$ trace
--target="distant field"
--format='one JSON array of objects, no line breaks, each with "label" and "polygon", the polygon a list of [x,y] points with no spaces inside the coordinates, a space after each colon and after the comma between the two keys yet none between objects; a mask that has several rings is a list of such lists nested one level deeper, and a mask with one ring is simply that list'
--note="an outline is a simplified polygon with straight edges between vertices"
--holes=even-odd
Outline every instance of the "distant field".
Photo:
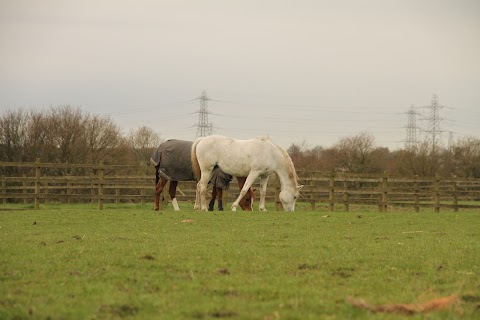
[{"label": "distant field", "polygon": [[[380,213],[376,211],[353,210],[349,212],[310,211],[301,207],[294,213],[274,212],[195,212],[185,203],[180,213],[173,212],[170,205],[164,212],[154,212],[151,204],[144,206],[106,206],[102,212],[92,206],[43,205],[41,211],[22,206],[0,206],[0,319],[226,319],[371,319],[374,314],[365,307],[354,307],[347,299],[363,299],[371,305],[398,304],[414,304],[452,295],[458,297],[443,310],[411,315],[411,319],[429,318],[438,319],[480,319],[480,211],[434,213],[430,211],[415,213],[408,211]],[[375,318],[393,319],[405,317],[405,314],[375,313]]]}]

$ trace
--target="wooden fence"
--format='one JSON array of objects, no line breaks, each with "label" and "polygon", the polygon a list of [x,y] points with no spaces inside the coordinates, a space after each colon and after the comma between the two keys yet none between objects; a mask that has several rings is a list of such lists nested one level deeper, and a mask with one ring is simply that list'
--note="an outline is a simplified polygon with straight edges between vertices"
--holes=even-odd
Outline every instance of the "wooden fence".
[{"label": "wooden fence", "polygon": [[[35,208],[39,208],[40,203],[52,202],[73,203],[98,203],[98,208],[103,209],[104,203],[124,203],[128,202],[139,203],[151,202],[154,198],[154,168],[150,166],[92,165],[44,163],[38,161],[26,163],[0,162],[0,168],[5,172],[0,179],[0,204],[15,203],[33,203]],[[309,203],[313,210],[323,206],[332,212],[338,208],[348,212],[351,205],[365,205],[376,206],[382,213],[395,206],[411,207],[418,212],[423,207],[431,207],[437,212],[442,208],[449,208],[457,212],[460,208],[480,209],[480,179],[462,179],[458,178],[444,179],[437,177],[396,177],[385,175],[364,175],[345,173],[304,172],[299,170],[299,184],[304,184],[299,202]],[[192,182],[180,182],[177,191],[177,200],[194,203],[196,183]],[[277,197],[281,186],[274,175],[270,178],[267,193],[267,202],[275,202],[277,210],[282,209]],[[224,202],[231,202],[239,195],[235,180],[231,187],[224,196]],[[165,191],[165,203],[168,199]],[[253,187],[259,190],[258,184]],[[255,196],[259,197],[258,190]]]}]

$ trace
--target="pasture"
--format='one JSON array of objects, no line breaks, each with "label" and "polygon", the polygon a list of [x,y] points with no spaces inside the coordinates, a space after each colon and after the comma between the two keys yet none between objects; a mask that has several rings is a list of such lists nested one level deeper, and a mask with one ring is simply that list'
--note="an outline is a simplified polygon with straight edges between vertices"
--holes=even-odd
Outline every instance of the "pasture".
[{"label": "pasture", "polygon": [[153,205],[106,205],[103,211],[89,205],[60,205],[48,204],[39,210],[19,205],[0,205],[0,319],[308,319],[394,319],[407,317],[404,313],[375,312],[351,304],[348,299],[362,299],[373,305],[398,304],[415,304],[453,295],[456,299],[443,310],[407,315],[412,319],[448,319],[457,318],[472,319],[480,317],[480,211],[471,211],[435,213],[431,211],[414,212],[406,210],[385,213],[360,209],[342,212],[311,211],[309,204],[298,204],[295,212],[277,212],[270,206],[268,212],[194,212],[189,204],[183,204],[181,212],[174,212],[171,206],[160,212],[152,211]]}]

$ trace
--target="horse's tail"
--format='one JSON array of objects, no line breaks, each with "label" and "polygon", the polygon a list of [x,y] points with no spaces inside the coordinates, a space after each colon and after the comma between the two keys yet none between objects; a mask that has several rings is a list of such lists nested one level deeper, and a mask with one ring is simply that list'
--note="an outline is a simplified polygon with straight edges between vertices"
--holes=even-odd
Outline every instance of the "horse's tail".
[{"label": "horse's tail", "polygon": [[157,185],[160,179],[160,172],[159,174],[160,168],[160,160],[159,163],[156,163],[153,159],[152,157],[150,160],[150,162],[153,164],[155,168],[155,185]]},{"label": "horse's tail", "polygon": [[201,141],[202,138],[198,138],[193,144],[192,146],[191,153],[191,157],[192,167],[194,174],[195,178],[196,176],[197,181],[199,181],[201,176],[201,171],[199,163],[197,158],[196,151],[197,144]]},{"label": "horse's tail", "polygon": [[159,173],[161,160],[162,150],[161,152],[162,147],[162,144],[161,143],[152,155],[150,159],[150,163],[155,167],[155,185],[157,185],[160,179],[160,175]]},{"label": "horse's tail", "polygon": [[159,171],[159,167],[155,167],[156,170],[155,175],[155,186],[157,185],[160,179]]}]

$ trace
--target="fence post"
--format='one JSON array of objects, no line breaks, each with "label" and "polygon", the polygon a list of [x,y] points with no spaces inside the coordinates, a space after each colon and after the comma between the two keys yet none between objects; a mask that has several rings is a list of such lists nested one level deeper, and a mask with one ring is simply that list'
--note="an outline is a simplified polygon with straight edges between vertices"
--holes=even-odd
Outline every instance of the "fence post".
[{"label": "fence post", "polygon": [[6,204],[7,202],[7,188],[6,177],[3,177],[2,180],[2,186],[3,204]]},{"label": "fence post", "polygon": [[382,210],[383,212],[387,212],[388,208],[388,176],[386,170],[382,179]]},{"label": "fence post", "polygon": [[43,195],[44,200],[43,198],[43,203],[46,204],[50,201],[48,201],[49,197],[48,199],[49,189],[49,183],[46,181],[44,181],[43,185],[43,189],[44,197]]},{"label": "fence post", "polygon": [[308,183],[311,188],[312,192],[310,194],[310,198],[311,210],[313,210],[313,212],[316,208],[316,193],[315,191],[316,181],[313,176],[314,175],[310,175],[310,180]]},{"label": "fence post", "polygon": [[72,185],[71,181],[67,175],[66,186],[66,200],[67,204],[71,204],[71,197],[72,191],[71,189]]},{"label": "fence post", "polygon": [[414,178],[414,204],[415,212],[417,212],[418,213],[420,208],[419,203],[419,190],[418,179],[418,175],[415,175]]},{"label": "fence post", "polygon": [[437,214],[438,213],[440,212],[440,176],[437,174],[436,174],[434,182],[434,210]]},{"label": "fence post", "polygon": [[378,208],[379,212],[383,212],[384,211],[383,200],[383,177],[381,178],[379,178],[378,183],[377,189],[378,191],[377,195],[378,201]]},{"label": "fence post", "polygon": [[333,170],[330,176],[329,187],[329,211],[332,212],[334,211],[334,204],[335,200],[334,195],[335,177],[335,173]]},{"label": "fence post", "polygon": [[23,188],[22,192],[24,196],[23,200],[23,204],[27,204],[28,203],[27,198],[27,186],[28,188],[27,182],[27,178],[25,173],[23,174],[22,175],[23,180],[22,184]]},{"label": "fence post", "polygon": [[455,177],[454,175],[452,183],[453,203],[453,210],[454,212],[458,212],[458,196],[457,191],[458,191],[456,175]]},{"label": "fence post", "polygon": [[103,210],[103,188],[105,171],[103,161],[101,161],[99,165],[99,170],[98,193],[98,206],[99,210]]},{"label": "fence post", "polygon": [[90,190],[90,195],[91,195],[90,199],[90,203],[93,205],[97,199],[97,198],[95,195],[96,191],[95,188],[96,173],[95,171],[91,173],[90,178],[91,183]]},{"label": "fence post", "polygon": [[345,177],[344,178],[343,184],[344,188],[343,199],[346,213],[347,212],[349,212],[349,198],[348,187],[348,183]]},{"label": "fence post", "polygon": [[[382,194],[380,193],[377,194],[378,202],[378,210],[379,212],[383,212],[382,199]],[[371,194],[374,195],[376,194]],[[379,183],[380,185],[380,182]]]},{"label": "fence post", "polygon": [[41,167],[41,162],[40,158],[37,158],[35,162],[35,190],[34,203],[34,207],[35,209],[39,209],[40,193],[40,187]]},{"label": "fence post", "polygon": [[142,206],[145,205],[145,197],[146,193],[145,188],[141,188],[141,204]]}]

